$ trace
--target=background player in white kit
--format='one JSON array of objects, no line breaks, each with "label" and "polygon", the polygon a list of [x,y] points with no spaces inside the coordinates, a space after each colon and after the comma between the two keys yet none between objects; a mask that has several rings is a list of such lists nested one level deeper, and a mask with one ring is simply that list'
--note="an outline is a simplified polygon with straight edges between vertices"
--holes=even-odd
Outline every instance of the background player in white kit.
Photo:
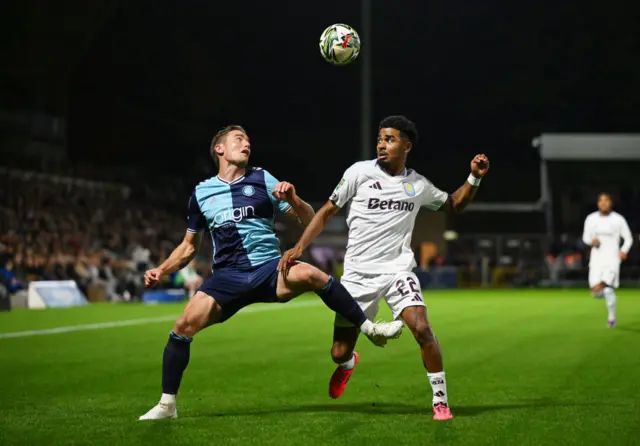
[{"label": "background player in white kit", "polygon": [[[613,210],[613,204],[611,196],[606,193],[600,193],[597,204],[599,210],[588,215],[584,223],[583,242],[591,247],[589,266],[589,285],[595,297],[605,297],[608,313],[608,327],[615,327],[617,298],[614,290],[619,287],[619,279],[620,263],[626,259],[633,242],[631,232],[625,218]],[[623,241],[622,247],[620,244],[621,237]]]},{"label": "background player in white kit", "polygon": [[[389,116],[380,123],[377,146],[377,159],[359,162],[348,168],[328,201],[312,220],[294,248],[286,252],[281,259],[279,270],[285,270],[293,264],[334,215],[347,203],[351,202],[347,219],[349,234],[342,283],[358,303],[369,318],[375,318],[381,297],[385,299],[396,319],[402,318],[417,340],[433,391],[434,420],[446,420],[452,417],[448,404],[442,358],[439,344],[430,327],[418,279],[412,271],[416,264],[411,246],[411,238],[416,217],[422,205],[431,210],[461,211],[474,197],[481,179],[489,169],[489,161],[485,155],[477,155],[471,162],[471,173],[464,185],[451,195],[438,189],[424,177],[406,166],[407,155],[416,146],[418,134],[414,123],[402,116]],[[338,398],[344,391],[358,359],[358,355],[354,350],[359,333],[358,329],[341,318],[336,318],[331,355],[338,366],[330,381],[329,391],[332,398]]]}]

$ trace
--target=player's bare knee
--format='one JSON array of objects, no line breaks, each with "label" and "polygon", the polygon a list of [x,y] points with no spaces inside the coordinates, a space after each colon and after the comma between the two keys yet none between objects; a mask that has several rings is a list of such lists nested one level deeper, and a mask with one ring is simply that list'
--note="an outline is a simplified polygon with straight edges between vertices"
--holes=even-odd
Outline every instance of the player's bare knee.
[{"label": "player's bare knee", "polygon": [[176,334],[188,338],[192,338],[201,328],[195,319],[187,315],[182,315],[176,320],[173,331]]},{"label": "player's bare knee", "polygon": [[436,338],[430,325],[427,321],[420,321],[414,326],[412,331],[415,338],[419,345],[427,345],[436,342]]},{"label": "player's bare knee", "polygon": [[310,273],[310,283],[314,289],[320,289],[327,285],[329,280],[329,276],[325,273],[317,268],[313,267]]},{"label": "player's bare knee", "polygon": [[174,322],[173,332],[178,335],[186,337],[189,337],[185,334],[188,330],[188,324],[185,317],[181,316]]},{"label": "player's bare knee", "polygon": [[302,283],[306,285],[311,289],[320,289],[325,286],[328,280],[328,276],[320,270],[310,265],[304,264],[299,264],[297,274],[298,280]]}]

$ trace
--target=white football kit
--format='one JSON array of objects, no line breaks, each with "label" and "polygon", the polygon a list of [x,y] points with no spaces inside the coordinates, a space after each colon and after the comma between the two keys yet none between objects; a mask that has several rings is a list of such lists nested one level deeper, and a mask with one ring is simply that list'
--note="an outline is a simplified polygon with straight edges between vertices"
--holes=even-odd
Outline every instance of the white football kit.
[{"label": "white football kit", "polygon": [[[589,270],[589,286],[592,288],[602,282],[611,287],[615,288],[619,287],[620,252],[628,253],[633,243],[632,236],[627,222],[623,216],[615,212],[611,212],[607,215],[603,215],[599,212],[593,212],[587,216],[584,223],[583,242],[590,246],[596,237],[600,243],[599,247],[592,246],[590,253]],[[624,241],[620,247],[620,239]]]},{"label": "white football kit", "polygon": [[[344,273],[341,282],[360,306],[370,320],[374,320],[379,308],[380,299],[384,298],[392,311],[394,318],[398,318],[403,310],[410,306],[424,306],[419,280],[412,271],[416,266],[411,244],[411,238],[417,214],[422,206],[430,210],[438,210],[448,198],[448,193],[441,191],[421,175],[408,168],[401,175],[391,176],[379,167],[377,159],[355,163],[345,171],[343,178],[336,187],[330,199],[339,208],[351,202],[346,220],[349,230],[344,266]],[[337,316],[335,325],[350,326],[349,322]]]}]

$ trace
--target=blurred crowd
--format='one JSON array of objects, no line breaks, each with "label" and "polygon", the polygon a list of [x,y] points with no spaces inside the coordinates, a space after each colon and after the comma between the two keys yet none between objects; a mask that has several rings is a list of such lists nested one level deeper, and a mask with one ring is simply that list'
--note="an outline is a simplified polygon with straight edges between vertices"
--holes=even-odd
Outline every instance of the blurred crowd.
[{"label": "blurred crowd", "polygon": [[[185,225],[183,216],[155,204],[156,200],[147,201],[139,197],[132,198],[128,188],[118,185],[17,171],[5,171],[0,176],[0,284],[6,291],[15,292],[26,288],[30,280],[74,280],[86,295],[97,292],[105,294],[106,300],[135,300],[141,297],[144,271],[164,260],[184,235]],[[188,274],[189,269],[202,273],[210,267],[206,250],[201,253],[202,261],[193,262],[183,273]]]}]

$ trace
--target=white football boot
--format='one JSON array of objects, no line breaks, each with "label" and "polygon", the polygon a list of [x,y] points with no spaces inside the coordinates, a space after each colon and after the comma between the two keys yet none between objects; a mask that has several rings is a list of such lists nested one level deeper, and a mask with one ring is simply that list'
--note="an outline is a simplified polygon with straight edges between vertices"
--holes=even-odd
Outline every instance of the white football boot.
[{"label": "white football boot", "polygon": [[362,331],[369,340],[375,345],[381,347],[387,344],[388,339],[398,339],[402,333],[402,329],[404,325],[403,321],[399,320],[390,322],[382,322],[372,323],[368,328],[368,332],[361,327]]},{"label": "white football boot", "polygon": [[145,414],[139,417],[139,420],[154,420],[169,419],[173,419],[177,418],[177,411],[176,404],[173,404],[160,402]]}]

